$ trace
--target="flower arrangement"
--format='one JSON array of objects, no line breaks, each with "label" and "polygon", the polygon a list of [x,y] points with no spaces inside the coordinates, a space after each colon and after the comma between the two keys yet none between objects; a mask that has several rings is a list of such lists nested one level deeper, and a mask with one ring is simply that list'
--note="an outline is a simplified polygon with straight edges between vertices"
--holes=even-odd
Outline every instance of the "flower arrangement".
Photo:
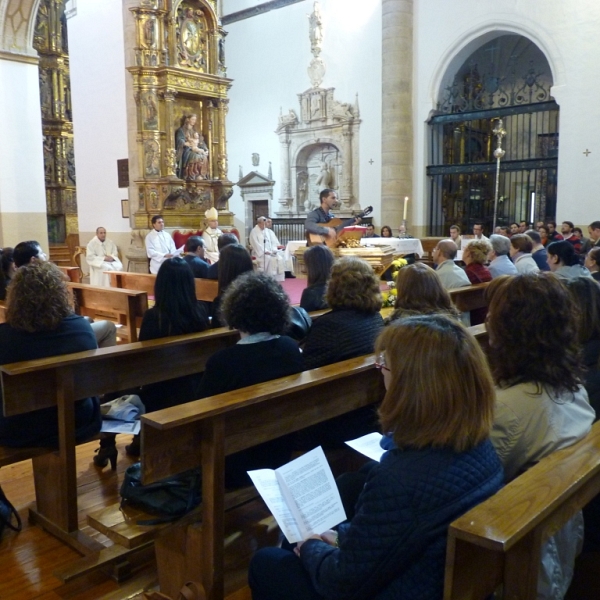
[{"label": "flower arrangement", "polygon": [[392,262],[390,266],[392,273],[393,280],[388,283],[389,287],[389,291],[382,292],[382,306],[383,308],[395,306],[397,295],[396,283],[395,282],[398,271],[409,263],[403,258],[398,258]]}]

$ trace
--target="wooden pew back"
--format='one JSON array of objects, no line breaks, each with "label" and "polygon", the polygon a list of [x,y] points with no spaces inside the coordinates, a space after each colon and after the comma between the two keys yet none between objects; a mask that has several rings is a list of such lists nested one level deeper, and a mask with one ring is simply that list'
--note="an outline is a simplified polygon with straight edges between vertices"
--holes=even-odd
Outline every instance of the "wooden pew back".
[{"label": "wooden pew back", "polygon": [[476,309],[482,308],[487,306],[487,303],[485,299],[485,292],[489,283],[482,283],[449,290],[449,293],[453,302],[458,310],[462,312],[469,312]]},{"label": "wooden pew back", "polygon": [[137,323],[143,316],[148,307],[148,294],[144,291],[108,288],[100,286],[93,286],[85,284],[69,282],[68,286],[73,294],[76,312],[84,316],[96,317],[100,313],[114,313],[117,317],[119,323],[125,327],[129,342],[137,342]]},{"label": "wooden pew back", "polygon": [[553,453],[511,482],[496,494],[461,517],[451,524],[448,538],[444,600],[483,599],[494,591],[498,585],[503,584],[505,598],[536,598],[541,546],[548,537],[555,533],[593,498],[600,492],[600,422],[596,422],[588,436],[576,444]]},{"label": "wooden pew back", "polygon": [[[154,288],[156,275],[152,274],[121,272],[113,272],[112,270],[109,274],[111,282],[111,286],[117,288],[124,288],[132,290],[142,290],[147,292],[149,296],[154,296]],[[197,299],[203,301],[212,302],[218,293],[218,282],[214,280],[194,278]]]}]

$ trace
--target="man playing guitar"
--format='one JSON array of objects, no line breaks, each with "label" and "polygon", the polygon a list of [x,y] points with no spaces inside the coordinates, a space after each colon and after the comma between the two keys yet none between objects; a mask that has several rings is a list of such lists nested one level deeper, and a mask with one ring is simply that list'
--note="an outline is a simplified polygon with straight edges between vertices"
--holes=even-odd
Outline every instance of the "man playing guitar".
[{"label": "man playing guitar", "polygon": [[[361,217],[354,217],[349,219],[337,228],[321,226],[320,223],[328,223],[335,217],[330,211],[338,201],[336,190],[326,188],[321,191],[319,196],[321,205],[320,207],[308,213],[305,222],[305,228],[307,236],[310,239],[315,237],[308,234],[313,234],[324,237],[323,243],[330,245],[334,243],[337,237],[337,233],[341,228],[360,223]],[[311,245],[311,240],[308,244]]]}]

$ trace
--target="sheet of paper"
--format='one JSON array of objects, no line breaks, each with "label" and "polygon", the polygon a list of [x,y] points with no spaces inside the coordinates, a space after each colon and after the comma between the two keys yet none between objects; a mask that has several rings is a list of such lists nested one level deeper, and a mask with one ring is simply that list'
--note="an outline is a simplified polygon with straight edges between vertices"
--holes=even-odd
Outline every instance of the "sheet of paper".
[{"label": "sheet of paper", "polygon": [[181,256],[184,252],[185,245],[184,245],[179,248],[174,251],[176,252],[173,252],[173,257]]},{"label": "sheet of paper", "polygon": [[320,534],[347,519],[341,500],[338,489],[329,465],[321,447],[318,447],[276,470],[276,474],[281,486],[283,494],[292,513],[296,518],[299,530],[303,540],[314,534]]},{"label": "sheet of paper", "polygon": [[296,524],[296,520],[286,502],[282,493],[275,471],[268,469],[248,471],[250,478],[271,512],[288,541],[292,543],[298,542],[303,540]]},{"label": "sheet of paper", "polygon": [[379,432],[374,432],[353,440],[345,442],[349,446],[371,459],[379,462],[385,450],[381,448],[380,443],[382,436]]},{"label": "sheet of paper", "polygon": [[102,421],[101,432],[116,433],[138,434],[140,430],[140,421],[138,420],[132,422],[128,422],[108,419]]}]

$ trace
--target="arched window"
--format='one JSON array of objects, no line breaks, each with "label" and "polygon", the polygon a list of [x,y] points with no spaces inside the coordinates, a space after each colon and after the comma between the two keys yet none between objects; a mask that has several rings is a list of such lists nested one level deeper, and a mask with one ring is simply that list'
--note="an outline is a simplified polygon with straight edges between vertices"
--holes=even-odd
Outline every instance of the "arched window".
[{"label": "arched window", "polygon": [[447,73],[438,100],[438,109],[430,119],[430,158],[427,173],[430,182],[429,231],[430,235],[446,235],[451,224],[458,224],[466,232],[470,232],[474,223],[483,221],[486,234],[492,233],[497,165],[494,156],[496,141],[493,131],[500,117],[506,132],[502,145],[506,153],[501,161],[499,180],[497,226],[522,221],[548,220],[555,217],[558,154],[559,108],[550,95],[552,76],[548,62],[539,48],[527,38],[517,35],[500,35],[478,48],[456,71]]}]

